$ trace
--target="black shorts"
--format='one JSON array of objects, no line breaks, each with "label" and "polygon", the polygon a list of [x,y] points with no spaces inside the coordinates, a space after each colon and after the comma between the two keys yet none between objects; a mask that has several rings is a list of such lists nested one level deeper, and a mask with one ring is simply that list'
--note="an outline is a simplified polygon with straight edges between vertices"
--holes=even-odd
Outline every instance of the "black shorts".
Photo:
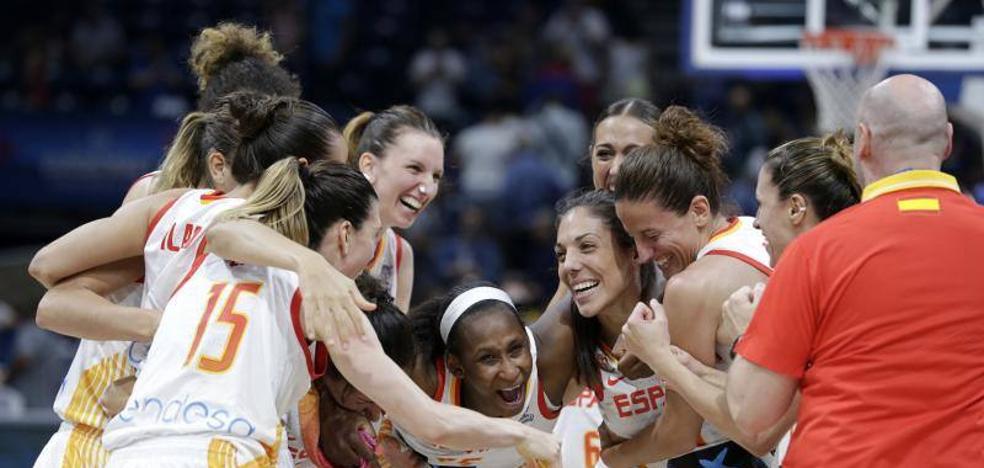
[{"label": "black shorts", "polygon": [[767,464],[763,461],[749,452],[733,441],[728,442],[704,448],[680,457],[668,460],[667,468],[768,468]]}]

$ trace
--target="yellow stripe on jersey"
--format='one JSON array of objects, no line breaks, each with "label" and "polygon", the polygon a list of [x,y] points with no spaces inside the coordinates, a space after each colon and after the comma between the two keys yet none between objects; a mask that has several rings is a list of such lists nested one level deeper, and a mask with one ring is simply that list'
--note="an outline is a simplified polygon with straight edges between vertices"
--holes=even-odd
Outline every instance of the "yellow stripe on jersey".
[{"label": "yellow stripe on jersey", "polygon": [[62,465],[65,468],[87,467],[104,467],[108,460],[108,452],[102,445],[101,441],[102,431],[98,429],[83,425],[79,425],[73,429],[66,444]]},{"label": "yellow stripe on jersey", "polygon": [[212,439],[209,444],[207,461],[208,463],[208,468],[235,468],[236,464],[235,457],[236,453],[235,448],[230,442],[220,439]]},{"label": "yellow stripe on jersey", "polygon": [[911,198],[909,199],[902,199],[897,201],[898,208],[900,212],[923,211],[931,211],[936,212],[940,211],[940,201],[936,198]]},{"label": "yellow stripe on jersey", "polygon": [[279,424],[276,430],[277,434],[277,438],[272,446],[261,443],[266,453],[241,466],[240,468],[264,468],[276,466],[278,461],[279,449],[283,439],[284,429],[283,424]]},{"label": "yellow stripe on jersey", "polygon": [[131,373],[126,357],[126,353],[117,353],[101,360],[83,371],[77,383],[71,399],[65,411],[65,419],[77,425],[84,425],[101,429],[106,424],[107,420],[99,401],[102,396],[111,383]]}]

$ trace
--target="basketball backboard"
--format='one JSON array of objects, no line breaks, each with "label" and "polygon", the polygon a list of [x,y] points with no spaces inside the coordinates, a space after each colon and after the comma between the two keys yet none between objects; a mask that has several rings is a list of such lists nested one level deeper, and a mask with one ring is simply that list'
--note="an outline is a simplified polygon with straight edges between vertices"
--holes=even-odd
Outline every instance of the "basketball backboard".
[{"label": "basketball backboard", "polygon": [[851,55],[835,50],[810,51],[801,50],[799,45],[806,32],[818,33],[829,28],[859,28],[879,31],[893,38],[895,45],[884,52],[884,63],[891,71],[964,73],[984,71],[984,0],[685,0],[685,67],[692,72],[736,75],[751,78],[785,78],[801,76],[800,72],[807,64],[824,63],[837,64],[852,61]]}]

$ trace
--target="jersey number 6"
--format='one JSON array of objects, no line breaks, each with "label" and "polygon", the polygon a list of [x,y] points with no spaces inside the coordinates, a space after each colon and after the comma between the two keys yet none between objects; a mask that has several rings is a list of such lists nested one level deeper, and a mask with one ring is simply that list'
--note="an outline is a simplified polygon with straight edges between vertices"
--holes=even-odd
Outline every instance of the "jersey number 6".
[{"label": "jersey number 6", "polygon": [[[201,370],[214,373],[224,372],[229,369],[234,361],[246,327],[248,323],[248,317],[234,309],[240,294],[244,292],[254,295],[258,294],[263,283],[235,283],[227,297],[215,322],[229,324],[231,329],[220,356],[215,357],[202,354],[198,360],[197,367]],[[207,304],[197,328],[194,340],[183,365],[187,366],[195,356],[205,331],[209,324],[209,320],[222,294],[230,284],[229,283],[215,283],[210,290]]]}]

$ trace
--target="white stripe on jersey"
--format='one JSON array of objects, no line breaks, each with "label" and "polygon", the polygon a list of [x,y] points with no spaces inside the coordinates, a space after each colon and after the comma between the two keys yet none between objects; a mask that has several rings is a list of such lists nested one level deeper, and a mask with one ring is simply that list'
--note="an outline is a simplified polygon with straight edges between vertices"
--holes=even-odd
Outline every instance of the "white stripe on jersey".
[{"label": "white stripe on jersey", "polygon": [[381,282],[383,286],[394,299],[397,297],[398,283],[398,273],[400,264],[402,261],[402,247],[401,243],[405,241],[391,228],[388,228],[377,245],[377,252],[367,268],[368,273]]},{"label": "white stripe on jersey", "polygon": [[218,439],[234,446],[237,461],[244,463],[264,457],[273,458],[283,438],[279,420],[309,388],[312,375],[327,365],[327,351],[321,346],[314,363],[300,327],[300,296],[295,273],[273,268],[228,263],[213,255],[202,255],[195,260],[194,271],[180,286],[166,306],[155,340],[125,409],[107,425],[104,440],[108,449],[133,453],[165,440]]},{"label": "white stripe on jersey", "polygon": [[[481,449],[464,451],[448,449],[425,443],[400,427],[394,425],[395,432],[409,447],[426,458],[431,465],[448,466],[462,466],[498,468],[518,467],[523,465],[523,459],[515,448]],[[555,424],[560,409],[548,401],[539,378],[536,365],[537,355],[535,340],[531,331],[527,328],[533,366],[526,385],[524,406],[521,412],[511,418],[524,424],[549,433]],[[460,406],[460,380],[453,376],[441,360],[436,364],[439,380],[439,394],[434,399],[442,403]]]}]

